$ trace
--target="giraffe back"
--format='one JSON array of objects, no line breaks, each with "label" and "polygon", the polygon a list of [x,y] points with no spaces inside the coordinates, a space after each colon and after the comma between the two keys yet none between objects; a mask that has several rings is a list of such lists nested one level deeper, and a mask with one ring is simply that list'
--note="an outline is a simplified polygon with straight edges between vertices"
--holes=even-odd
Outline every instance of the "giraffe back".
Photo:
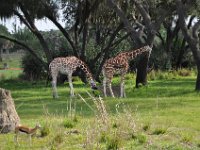
[{"label": "giraffe back", "polygon": [[49,66],[50,72],[52,77],[57,77],[58,73],[65,74],[71,74],[75,71],[76,71],[77,68],[79,68],[84,71],[88,80],[90,80],[90,83],[94,84],[94,81],[91,73],[89,69],[85,63],[81,60],[74,56],[70,56],[66,57],[60,57],[56,58],[51,62]]},{"label": "giraffe back", "polygon": [[104,74],[111,74],[111,75],[115,73],[120,73],[122,74],[127,72],[129,67],[129,60],[133,59],[137,56],[145,52],[150,52],[151,50],[151,49],[148,45],[143,47],[142,47],[138,49],[126,52],[119,53],[118,55],[114,57],[107,60],[103,66],[103,70]]},{"label": "giraffe back", "polygon": [[64,74],[73,73],[79,65],[78,60],[79,59],[73,56],[71,57],[60,57],[56,58],[51,62],[49,66],[50,72],[52,76],[55,74],[57,75],[59,73]]}]

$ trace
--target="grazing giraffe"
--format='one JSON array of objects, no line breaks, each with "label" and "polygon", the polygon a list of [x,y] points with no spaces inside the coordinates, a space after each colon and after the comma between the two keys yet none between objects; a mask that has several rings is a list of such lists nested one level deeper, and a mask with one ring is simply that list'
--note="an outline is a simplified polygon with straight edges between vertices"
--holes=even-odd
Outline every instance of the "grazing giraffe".
[{"label": "grazing giraffe", "polygon": [[120,74],[121,78],[120,85],[120,97],[126,97],[124,86],[124,78],[126,73],[127,73],[129,66],[129,60],[131,60],[135,58],[136,56],[141,54],[144,52],[151,52],[152,48],[147,45],[147,46],[142,47],[138,49],[131,51],[119,53],[116,57],[111,58],[107,60],[103,66],[102,71],[104,79],[103,80],[103,86],[104,96],[107,97],[106,88],[107,84],[108,85],[110,92],[111,96],[114,97],[115,97],[113,92],[111,83],[112,81],[113,75],[117,73]]},{"label": "grazing giraffe", "polygon": [[49,66],[50,72],[52,79],[53,97],[54,98],[58,98],[57,90],[56,86],[57,82],[57,77],[59,73],[64,74],[66,74],[68,76],[68,80],[70,89],[70,95],[73,96],[74,96],[74,91],[72,81],[72,75],[74,71],[78,68],[82,69],[85,73],[87,78],[89,81],[92,89],[97,89],[96,84],[94,81],[94,80],[90,71],[86,64],[81,60],[74,56],[69,56],[67,57],[58,57],[53,60],[50,64]]}]

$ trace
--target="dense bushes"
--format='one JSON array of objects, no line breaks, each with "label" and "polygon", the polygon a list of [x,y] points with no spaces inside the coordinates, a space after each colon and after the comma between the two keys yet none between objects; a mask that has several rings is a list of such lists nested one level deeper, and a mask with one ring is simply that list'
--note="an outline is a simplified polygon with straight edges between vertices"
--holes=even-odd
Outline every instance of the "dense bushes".
[{"label": "dense bushes", "polygon": [[29,54],[26,54],[22,59],[22,67],[24,68],[22,78],[26,80],[32,80],[30,81],[42,79],[46,78],[47,74],[46,72],[47,72],[45,68],[44,64],[42,64],[35,58]]}]

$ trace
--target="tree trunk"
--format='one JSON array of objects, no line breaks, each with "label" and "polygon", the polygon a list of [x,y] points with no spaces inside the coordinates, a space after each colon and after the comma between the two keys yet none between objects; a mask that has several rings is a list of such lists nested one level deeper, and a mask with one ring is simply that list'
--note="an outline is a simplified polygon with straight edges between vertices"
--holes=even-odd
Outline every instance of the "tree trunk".
[{"label": "tree trunk", "polygon": [[3,50],[1,48],[0,50],[0,62],[4,61],[3,60],[2,53],[3,55]]},{"label": "tree trunk", "polygon": [[197,72],[196,85],[195,89],[196,91],[200,91],[200,62],[198,62],[197,67]]},{"label": "tree trunk", "polygon": [[200,20],[199,20],[193,25],[192,30],[190,30],[187,28],[185,20],[186,16],[185,17],[186,11],[185,6],[183,4],[181,0],[176,0],[177,12],[179,17],[180,25],[183,35],[189,46],[193,54],[193,57],[196,63],[197,67],[197,72],[198,72],[197,76],[195,89],[196,91],[200,91],[200,56],[199,39],[198,32],[200,28]]},{"label": "tree trunk", "polygon": [[148,55],[144,55],[144,57],[143,55],[141,59],[140,57],[140,60],[137,66],[137,70],[136,83],[136,88],[138,88],[140,83],[143,85],[146,85],[147,83],[147,73],[148,59],[149,56]]}]

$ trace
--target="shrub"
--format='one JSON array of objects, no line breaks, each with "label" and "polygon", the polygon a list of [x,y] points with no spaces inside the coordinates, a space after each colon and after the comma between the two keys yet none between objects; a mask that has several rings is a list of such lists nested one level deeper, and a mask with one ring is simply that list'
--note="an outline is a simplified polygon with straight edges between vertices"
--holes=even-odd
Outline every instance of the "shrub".
[{"label": "shrub", "polygon": [[64,141],[63,136],[62,134],[58,134],[54,137],[53,142],[53,143],[60,144]]},{"label": "shrub", "polygon": [[45,137],[45,136],[49,135],[50,131],[49,127],[46,125],[41,129],[41,137]]},{"label": "shrub", "polygon": [[114,128],[118,128],[118,125],[115,121],[112,126]]},{"label": "shrub", "polygon": [[200,143],[199,144],[198,142],[197,147],[200,148]]},{"label": "shrub", "polygon": [[64,127],[67,128],[73,128],[75,125],[73,121],[69,120],[65,120],[63,123]]},{"label": "shrub", "polygon": [[142,144],[146,143],[147,139],[145,135],[143,134],[138,134],[140,135],[136,135],[138,136],[136,137],[138,142],[141,144]]},{"label": "shrub", "polygon": [[26,54],[22,59],[22,67],[24,68],[23,73],[23,74],[22,78],[26,80],[36,80],[46,78],[45,67],[44,65],[39,62],[38,61],[38,60],[31,55],[30,54]]},{"label": "shrub", "polygon": [[143,126],[143,130],[146,131],[150,129],[150,125],[148,124]]},{"label": "shrub", "polygon": [[178,70],[178,75],[185,77],[187,76],[191,76],[191,74],[192,74],[190,70],[186,69],[182,69]]},{"label": "shrub", "polygon": [[99,142],[101,143],[105,143],[106,142],[108,138],[106,133],[104,132],[102,132],[100,136]]},{"label": "shrub", "polygon": [[112,137],[108,138],[106,145],[106,149],[109,150],[118,150],[119,148],[120,142],[118,138],[116,137]]},{"label": "shrub", "polygon": [[158,135],[161,134],[165,134],[167,130],[168,129],[162,128],[158,128],[154,130],[152,134]]}]

